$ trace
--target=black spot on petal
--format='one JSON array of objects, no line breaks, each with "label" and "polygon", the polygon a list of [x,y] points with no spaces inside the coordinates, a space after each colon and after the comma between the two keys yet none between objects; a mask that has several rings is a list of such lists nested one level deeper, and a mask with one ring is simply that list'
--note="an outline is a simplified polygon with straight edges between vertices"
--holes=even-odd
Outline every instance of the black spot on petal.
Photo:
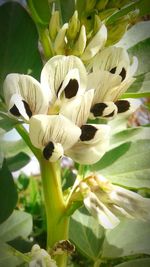
[{"label": "black spot on petal", "polygon": [[110,72],[110,73],[115,74],[116,70],[117,67],[115,67],[111,69]]},{"label": "black spot on petal", "polygon": [[119,75],[122,77],[122,82],[124,80],[126,76],[126,72],[125,68],[122,68],[122,69]]},{"label": "black spot on petal", "polygon": [[97,129],[97,128],[91,125],[82,125],[81,130],[82,132],[81,133],[80,140],[83,141],[88,141],[93,139],[96,133]]},{"label": "black spot on petal", "polygon": [[32,112],[27,102],[23,100],[22,103],[23,101],[24,107],[25,109],[27,114],[29,117],[29,119],[32,115]]},{"label": "black spot on petal", "polygon": [[119,100],[115,102],[115,106],[116,105],[118,109],[118,113],[122,113],[128,111],[130,107],[130,105],[129,101],[125,100]]},{"label": "black spot on petal", "polygon": [[91,114],[92,112],[94,116],[97,117],[104,115],[103,114],[104,109],[108,107],[105,103],[98,103],[96,104],[92,107],[90,111],[91,111]]},{"label": "black spot on petal", "polygon": [[21,115],[17,107],[16,106],[15,104],[10,110],[9,110],[11,114],[18,117],[21,116]]},{"label": "black spot on petal", "polygon": [[50,160],[49,159],[52,155],[54,150],[54,146],[53,142],[50,141],[45,147],[43,151],[43,155],[46,160]]},{"label": "black spot on petal", "polygon": [[112,111],[110,114],[103,116],[106,118],[113,117],[115,112],[116,111]]},{"label": "black spot on petal", "polygon": [[73,97],[76,96],[76,95],[78,91],[79,85],[77,80],[75,79],[70,79],[69,83],[67,85],[64,90],[65,92],[65,96],[68,100],[69,99]]}]

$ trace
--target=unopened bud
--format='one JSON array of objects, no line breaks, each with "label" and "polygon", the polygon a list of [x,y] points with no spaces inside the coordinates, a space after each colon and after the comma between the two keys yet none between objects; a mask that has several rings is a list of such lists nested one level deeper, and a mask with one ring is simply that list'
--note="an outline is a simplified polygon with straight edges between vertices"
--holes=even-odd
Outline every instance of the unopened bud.
[{"label": "unopened bud", "polygon": [[77,56],[78,56],[82,55],[85,49],[86,45],[86,30],[84,25],[82,25],[79,35],[79,36],[74,46],[72,53]]},{"label": "unopened bud", "polygon": [[102,20],[102,21],[108,18],[115,13],[118,9],[116,8],[109,8],[111,9],[107,9],[99,13],[100,20]]},{"label": "unopened bud", "polygon": [[106,6],[109,0],[99,0],[99,1],[96,6],[96,7],[99,11],[105,9]]},{"label": "unopened bud", "polygon": [[53,40],[55,39],[58,32],[60,28],[60,18],[59,11],[54,11],[51,17],[49,25],[49,31],[51,39]]},{"label": "unopened bud", "polygon": [[92,8],[93,10],[96,4],[96,0],[86,0],[86,5],[85,10],[88,12],[92,10]]},{"label": "unopened bud", "polygon": [[93,34],[97,33],[100,28],[102,25],[101,21],[98,15],[95,15],[94,21],[94,25]]},{"label": "unopened bud", "polygon": [[54,44],[54,49],[57,54],[65,54],[66,42],[66,32],[68,28],[68,23],[65,23],[59,31],[56,37]]},{"label": "unopened bud", "polygon": [[68,39],[72,39],[73,40],[76,36],[79,30],[80,26],[80,22],[78,18],[78,13],[79,12],[75,11],[69,22],[67,33],[67,35]]},{"label": "unopened bud", "polygon": [[128,27],[130,23],[129,24],[129,20],[128,16],[124,16],[124,17],[118,19],[118,20],[111,24],[107,26],[108,32],[108,38],[106,44],[106,46],[114,45],[115,43],[119,42],[119,41],[123,36],[127,30]]}]

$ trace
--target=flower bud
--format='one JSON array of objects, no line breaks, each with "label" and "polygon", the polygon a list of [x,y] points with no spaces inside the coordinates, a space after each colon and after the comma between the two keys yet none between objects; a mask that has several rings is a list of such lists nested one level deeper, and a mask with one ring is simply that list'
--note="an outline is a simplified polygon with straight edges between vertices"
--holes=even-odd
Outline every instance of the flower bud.
[{"label": "flower bud", "polygon": [[57,54],[65,54],[66,42],[66,38],[65,40],[66,34],[66,32],[68,28],[68,23],[65,23],[59,31],[56,37],[54,44],[54,49]]},{"label": "flower bud", "polygon": [[103,22],[103,20],[108,18],[115,13],[118,9],[116,8],[109,8],[111,9],[107,9],[100,12],[99,13],[100,20],[102,20]]},{"label": "flower bud", "polygon": [[127,30],[128,27],[130,23],[129,22],[129,18],[127,15],[122,17],[118,19],[116,20],[118,21],[116,21],[111,24],[107,26],[108,34],[107,43],[106,41],[106,46],[110,46],[113,45],[119,41],[123,36]]},{"label": "flower bud", "polygon": [[80,24],[80,22],[78,18],[78,11],[75,11],[69,22],[67,33],[67,35],[68,39],[72,39],[73,40],[76,36],[79,30]]},{"label": "flower bud", "polygon": [[85,9],[87,12],[92,10],[93,9],[94,9],[96,2],[96,0],[86,0],[86,5]]},{"label": "flower bud", "polygon": [[106,6],[108,2],[108,0],[99,0],[99,1],[96,6],[96,7],[99,11],[105,9]]},{"label": "flower bud", "polygon": [[55,39],[58,32],[60,28],[60,18],[59,11],[54,11],[51,17],[49,25],[49,33],[52,40],[53,40]]},{"label": "flower bud", "polygon": [[86,30],[84,25],[83,24],[80,30],[79,36],[74,46],[72,53],[77,56],[78,56],[82,55],[85,49],[86,45]]}]

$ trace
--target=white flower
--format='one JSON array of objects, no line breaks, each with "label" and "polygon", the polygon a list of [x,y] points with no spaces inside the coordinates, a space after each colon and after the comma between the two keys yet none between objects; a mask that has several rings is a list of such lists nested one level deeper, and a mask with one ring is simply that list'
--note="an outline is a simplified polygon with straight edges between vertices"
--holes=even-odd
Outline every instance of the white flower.
[{"label": "white flower", "polygon": [[112,184],[106,179],[99,175],[87,178],[86,178],[85,182],[81,182],[80,187],[82,193],[84,197],[84,202],[85,206],[88,210],[98,221],[105,229],[111,229],[117,226],[120,222],[120,217],[125,216],[131,219],[135,218],[142,220],[150,220],[150,213],[149,209],[150,203],[150,199],[145,198],[136,193],[121,187]]},{"label": "white flower", "polygon": [[126,50],[122,48],[118,47],[109,47],[104,49],[96,56],[92,66],[93,71],[88,75],[88,89],[93,88],[95,88],[95,92],[92,104],[91,111],[91,118],[99,117],[110,118],[114,117],[118,113],[123,113],[131,109],[133,110],[132,106],[128,100],[118,100],[121,96],[129,87],[135,79],[133,77],[136,71],[138,63],[136,57],[133,57],[133,61],[131,65],[129,56]]},{"label": "white flower", "polygon": [[92,164],[99,160],[103,156],[107,149],[109,144],[109,137],[110,127],[106,125],[86,124],[90,113],[90,110],[94,95],[94,90],[92,89],[86,91],[87,83],[87,75],[86,70],[81,60],[74,56],[55,56],[46,63],[41,73],[41,83],[38,82],[33,78],[27,75],[15,74],[11,74],[6,77],[4,84],[4,91],[6,102],[12,115],[23,118],[27,121],[29,121],[29,133],[32,144],[43,151],[44,158],[52,162],[57,160],[64,155],[66,155],[78,162],[84,164]]},{"label": "white flower", "polygon": [[57,267],[56,263],[47,252],[43,249],[41,249],[39,245],[35,244],[32,248],[31,253],[29,254],[31,258],[31,261],[29,263],[29,267]]}]

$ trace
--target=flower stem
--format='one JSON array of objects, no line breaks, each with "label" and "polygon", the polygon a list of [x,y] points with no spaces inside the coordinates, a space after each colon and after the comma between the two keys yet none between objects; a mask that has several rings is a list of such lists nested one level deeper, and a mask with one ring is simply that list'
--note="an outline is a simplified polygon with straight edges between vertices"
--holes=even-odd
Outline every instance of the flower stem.
[{"label": "flower stem", "polygon": [[[61,166],[57,163],[59,162],[53,163],[49,162],[44,159],[43,158],[40,162],[41,172],[45,202],[46,215],[47,219],[47,250],[52,249],[56,242],[68,239],[69,218],[65,217],[64,218],[65,208],[65,202],[63,196],[61,184],[60,167]],[[60,267],[64,267],[66,266],[67,256],[66,254],[61,254],[63,255],[56,256],[55,260],[56,260],[58,266]]]}]

